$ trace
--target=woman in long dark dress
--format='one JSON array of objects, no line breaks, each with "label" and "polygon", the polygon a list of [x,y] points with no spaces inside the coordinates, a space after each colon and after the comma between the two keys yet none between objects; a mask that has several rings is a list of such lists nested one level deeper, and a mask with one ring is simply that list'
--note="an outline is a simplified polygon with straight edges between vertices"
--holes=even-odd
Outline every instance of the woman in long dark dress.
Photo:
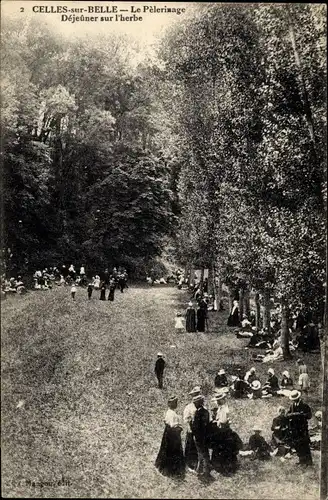
[{"label": "woman in long dark dress", "polygon": [[186,311],[186,331],[189,332],[196,332],[196,312],[193,306],[192,302],[190,302]]},{"label": "woman in long dark dress", "polygon": [[114,294],[116,286],[116,284],[114,280],[111,280],[110,283],[109,287],[109,291],[108,300],[110,301],[114,301]]},{"label": "woman in long dark dress", "polygon": [[165,416],[165,426],[160,448],[160,449],[155,462],[156,467],[163,475],[183,478],[185,474],[185,459],[183,453],[181,438],[182,426],[180,418],[175,411],[177,407],[177,397],[173,397],[168,400],[168,406],[169,408]]},{"label": "woman in long dark dress", "polygon": [[199,307],[197,311],[197,331],[200,332],[205,332],[205,326],[207,314],[207,304],[205,300],[203,299],[202,299],[199,304]]},{"label": "woman in long dark dress", "polygon": [[106,286],[104,282],[102,282],[100,290],[101,290],[100,295],[100,300],[106,300],[106,295],[105,297],[106,290]]},{"label": "woman in long dark dress", "polygon": [[234,300],[233,303],[232,309],[229,316],[227,325],[233,327],[240,326],[239,311],[239,305],[237,300]]}]

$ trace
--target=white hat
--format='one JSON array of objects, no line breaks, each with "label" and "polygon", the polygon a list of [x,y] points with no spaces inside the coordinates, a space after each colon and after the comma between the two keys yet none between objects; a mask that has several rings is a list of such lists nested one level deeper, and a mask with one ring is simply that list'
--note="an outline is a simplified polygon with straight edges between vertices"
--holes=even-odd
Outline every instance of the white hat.
[{"label": "white hat", "polygon": [[217,398],[212,398],[210,401],[209,405],[211,410],[218,409]]},{"label": "white hat", "polygon": [[296,400],[300,398],[301,396],[301,392],[297,390],[292,390],[294,391],[291,391],[289,398],[291,400]]},{"label": "white hat", "polygon": [[322,418],[322,412],[323,411],[319,410],[315,413],[315,417],[318,418]]},{"label": "white hat", "polygon": [[261,433],[262,429],[260,425],[254,425],[253,427],[253,431],[260,431]]},{"label": "white hat", "polygon": [[255,390],[257,390],[261,388],[261,382],[258,380],[254,380],[251,384],[251,388]]},{"label": "white hat", "polygon": [[225,374],[225,370],[224,369],[220,369],[218,373],[220,375],[221,375]]},{"label": "white hat", "polygon": [[205,399],[203,395],[199,394],[200,395],[197,395],[193,397],[193,401],[194,403],[197,402],[204,402]]},{"label": "white hat", "polygon": [[217,393],[216,398],[215,396],[216,401],[217,401],[221,400],[225,398],[227,394],[223,392],[221,393]]},{"label": "white hat", "polygon": [[188,304],[189,307],[192,307],[193,305],[192,301],[191,303],[190,301]]},{"label": "white hat", "polygon": [[268,370],[268,374],[269,373],[273,375],[274,375],[274,371],[273,368],[269,368]]},{"label": "white hat", "polygon": [[195,386],[189,393],[189,395],[196,395],[201,393],[201,389],[200,386]]},{"label": "white hat", "polygon": [[289,377],[289,373],[286,369],[286,371],[282,372],[282,375],[286,377]]},{"label": "white hat", "polygon": [[157,354],[158,357],[163,357],[163,353],[159,352]]},{"label": "white hat", "polygon": [[250,372],[255,373],[256,371],[255,367],[251,367],[250,370]]}]

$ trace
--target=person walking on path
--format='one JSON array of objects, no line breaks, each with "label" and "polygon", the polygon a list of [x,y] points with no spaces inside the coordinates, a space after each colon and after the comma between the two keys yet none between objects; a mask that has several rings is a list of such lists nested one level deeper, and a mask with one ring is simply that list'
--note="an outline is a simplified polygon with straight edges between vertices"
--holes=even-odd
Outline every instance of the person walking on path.
[{"label": "person walking on path", "polygon": [[161,390],[163,387],[163,378],[165,366],[166,364],[164,358],[163,360],[163,355],[160,351],[157,355],[157,359],[155,363],[155,372],[158,382],[158,386]]},{"label": "person walking on path", "polygon": [[[186,433],[185,446],[185,456],[186,464],[187,468],[191,471],[195,471],[197,467],[198,460],[198,456],[192,430],[192,424],[196,411],[196,407],[192,401],[186,405],[183,414],[183,420],[187,427]],[[189,393],[192,398],[201,394],[201,389],[199,386],[195,386]]]},{"label": "person walking on path", "polygon": [[168,409],[166,413],[164,421],[165,425],[164,431],[159,452],[155,462],[155,466],[159,471],[161,473],[166,476],[177,477],[182,479],[185,474],[185,461],[183,453],[181,438],[182,426],[180,416],[176,413],[177,405],[177,397],[171,397],[168,401]]},{"label": "person walking on path", "polygon": [[76,289],[77,291],[76,285],[74,282],[71,288],[71,294],[73,301],[75,301]]},{"label": "person walking on path", "polygon": [[308,422],[312,416],[311,408],[301,399],[301,393],[294,389],[291,393],[289,398],[292,403],[288,412],[287,415],[289,422],[289,428],[291,445],[295,450],[299,458],[299,465],[307,466],[312,465],[312,457],[310,447],[310,440],[308,428]]},{"label": "person walking on path", "polygon": [[204,395],[198,395],[193,398],[193,402],[196,408],[195,415],[191,425],[198,456],[198,461],[196,470],[199,477],[205,478],[205,479],[210,477],[210,461],[208,445],[208,434],[209,424],[210,418],[208,410],[204,408]]},{"label": "person walking on path", "polygon": [[196,332],[196,312],[193,306],[192,302],[189,302],[188,307],[186,311],[186,331],[189,332]]}]

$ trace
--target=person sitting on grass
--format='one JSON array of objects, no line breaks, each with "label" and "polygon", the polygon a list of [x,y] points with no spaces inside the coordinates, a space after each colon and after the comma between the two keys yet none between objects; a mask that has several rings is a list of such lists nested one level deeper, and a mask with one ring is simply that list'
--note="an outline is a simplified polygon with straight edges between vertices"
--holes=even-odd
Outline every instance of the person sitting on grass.
[{"label": "person sitting on grass", "polygon": [[244,380],[244,375],[240,372],[242,371],[238,370],[237,378],[234,381],[232,387],[232,395],[237,399],[246,398],[251,391],[249,384]]},{"label": "person sitting on grass", "polygon": [[285,447],[288,443],[288,419],[286,415],[286,409],[281,406],[278,409],[278,415],[273,419],[271,429],[273,432],[272,437],[272,441],[271,441],[273,448],[280,448],[280,455],[284,455],[287,451]]},{"label": "person sitting on grass", "polygon": [[255,367],[251,367],[250,370],[247,371],[244,380],[249,384],[251,384],[253,381],[258,379],[257,374],[256,376],[256,371]]},{"label": "person sitting on grass", "polygon": [[293,381],[291,377],[290,376],[289,372],[287,370],[283,372],[282,373],[282,379],[280,384],[281,388],[292,388],[293,386]]},{"label": "person sitting on grass", "polygon": [[280,389],[278,379],[274,372],[273,368],[269,368],[268,373],[268,378],[266,382],[263,387],[263,391],[267,394],[277,395],[276,394],[279,389]]},{"label": "person sitting on grass", "polygon": [[261,399],[262,397],[262,388],[261,383],[259,380],[255,380],[250,384],[251,391],[248,395],[249,398],[252,399]]},{"label": "person sitting on grass", "polygon": [[216,388],[227,387],[228,385],[228,381],[227,377],[225,373],[225,370],[221,369],[220,369],[217,374],[215,378],[214,384]]},{"label": "person sitting on grass", "polygon": [[271,448],[264,438],[261,434],[262,430],[261,427],[257,425],[253,427],[254,434],[251,435],[249,439],[249,448],[253,451],[253,455],[254,459],[264,460],[268,460],[271,458],[270,454]]},{"label": "person sitting on grass", "polygon": [[310,444],[311,449],[318,450],[320,450],[321,446],[322,428],[322,412],[323,411],[319,410],[315,413],[315,420],[314,425],[313,425],[309,428]]}]

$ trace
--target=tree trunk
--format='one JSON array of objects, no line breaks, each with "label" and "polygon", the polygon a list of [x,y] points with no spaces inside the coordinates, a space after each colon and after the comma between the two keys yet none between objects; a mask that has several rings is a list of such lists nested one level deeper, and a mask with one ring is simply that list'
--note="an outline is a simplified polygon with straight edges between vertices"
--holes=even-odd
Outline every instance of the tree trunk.
[{"label": "tree trunk", "polygon": [[266,288],[264,292],[264,308],[263,323],[263,327],[264,329],[265,327],[270,334],[271,328],[270,322],[271,316],[270,318],[271,314],[270,293],[270,289]]},{"label": "tree trunk", "polygon": [[248,290],[247,289],[244,293],[244,312],[249,318],[250,312],[250,291]]},{"label": "tree trunk", "polygon": [[190,273],[188,281],[189,288],[191,286],[194,286],[195,282],[195,270],[193,265],[190,265]]},{"label": "tree trunk", "polygon": [[228,287],[229,293],[228,299],[229,303],[229,313],[231,313],[233,301],[234,296],[232,291],[230,287]]},{"label": "tree trunk", "polygon": [[215,306],[214,310],[216,311],[218,310],[219,311],[223,309],[221,309],[222,291],[222,282],[220,276],[218,272],[215,272],[215,268],[214,271],[214,291],[215,303],[214,301]]},{"label": "tree trunk", "polygon": [[288,326],[289,314],[289,310],[288,305],[285,300],[286,299],[282,299],[281,303],[282,307],[281,331],[281,344],[283,352],[284,359],[287,360],[292,358],[289,348],[289,330]]},{"label": "tree trunk", "polygon": [[256,292],[255,295],[255,302],[256,324],[256,328],[259,329],[261,328],[261,315],[260,298],[259,293]]},{"label": "tree trunk", "polygon": [[328,433],[328,336],[325,330],[323,340],[323,344],[322,348],[324,352],[323,359],[323,372],[322,407],[322,429],[321,433],[322,437],[321,443],[320,486],[320,500],[327,500],[328,490],[328,441],[327,437]]},{"label": "tree trunk", "polygon": [[214,295],[214,267],[211,263],[208,270],[208,294],[210,295]]},{"label": "tree trunk", "polygon": [[201,268],[201,272],[200,279],[199,288],[202,294],[203,290],[204,276],[204,272],[205,270],[203,266]]},{"label": "tree trunk", "polygon": [[244,312],[244,297],[245,293],[243,288],[240,288],[239,293],[239,317],[240,321],[242,321]]}]

